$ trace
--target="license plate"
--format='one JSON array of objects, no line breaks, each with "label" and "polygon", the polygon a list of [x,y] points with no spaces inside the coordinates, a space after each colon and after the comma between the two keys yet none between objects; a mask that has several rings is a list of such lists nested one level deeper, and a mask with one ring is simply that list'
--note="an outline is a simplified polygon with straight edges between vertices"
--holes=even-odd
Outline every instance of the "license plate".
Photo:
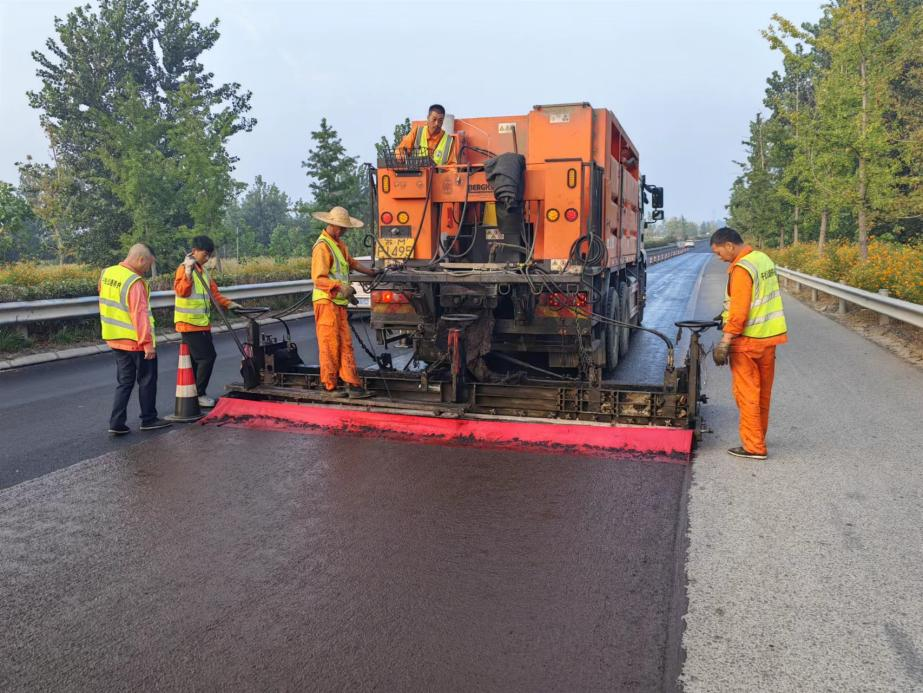
[{"label": "license plate", "polygon": [[413,238],[380,238],[377,251],[379,259],[398,259],[403,260],[411,257],[411,251],[413,247]]}]

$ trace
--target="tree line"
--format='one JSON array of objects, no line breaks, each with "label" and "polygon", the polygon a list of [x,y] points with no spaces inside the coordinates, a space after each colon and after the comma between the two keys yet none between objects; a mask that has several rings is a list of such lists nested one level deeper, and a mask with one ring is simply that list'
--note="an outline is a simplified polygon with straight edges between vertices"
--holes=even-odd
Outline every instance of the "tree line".
[{"label": "tree line", "polygon": [[[219,40],[218,19],[206,25],[192,19],[198,4],[195,0],[101,0],[95,12],[89,5],[75,8],[63,19],[55,18],[55,35],[33,54],[42,87],[26,95],[47,137],[51,162],[18,161],[19,183],[0,182],[0,261],[48,260],[106,265],[120,258],[125,249],[140,238],[151,242],[162,263],[178,262],[192,236],[204,232],[214,237],[223,256],[273,255],[280,258],[308,254],[323,225],[311,218],[311,212],[341,204],[362,219],[369,214],[369,172],[347,153],[337,133],[324,118],[311,134],[302,166],[309,180],[310,200],[294,200],[258,175],[249,187],[233,177],[236,159],[227,152],[232,135],[253,130],[257,120],[249,116],[251,93],[236,83],[217,84],[201,58]],[[361,254],[363,237],[351,234],[352,251]],[[409,120],[395,127],[395,139],[409,129]]]},{"label": "tree line", "polygon": [[769,76],[763,103],[769,114],[758,113],[749,125],[749,138],[743,142],[747,154],[730,192],[729,222],[763,247],[783,247],[791,243],[816,242],[821,255],[828,239],[844,239],[857,242],[861,260],[867,259],[869,237],[901,243],[923,241],[923,0],[834,0],[823,6],[819,21],[798,26],[776,14],[764,35],[770,47],[783,55],[783,69]]}]

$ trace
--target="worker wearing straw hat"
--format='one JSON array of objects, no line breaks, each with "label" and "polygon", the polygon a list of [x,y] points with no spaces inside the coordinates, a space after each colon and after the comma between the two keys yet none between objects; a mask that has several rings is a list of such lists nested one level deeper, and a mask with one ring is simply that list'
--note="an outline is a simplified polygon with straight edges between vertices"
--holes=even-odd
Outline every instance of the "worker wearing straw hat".
[{"label": "worker wearing straw hat", "polygon": [[[328,212],[316,212],[311,215],[327,225],[313,247],[311,276],[314,286],[312,298],[319,355],[321,380],[326,390],[334,396],[348,396],[354,399],[371,396],[361,385],[357,372],[346,307],[351,303],[357,305],[356,292],[349,281],[349,271],[354,270],[371,277],[377,276],[375,270],[365,267],[351,256],[341,237],[348,229],[362,228],[363,222],[350,216],[344,207],[334,207]],[[344,390],[337,389],[338,379],[345,383]]]}]

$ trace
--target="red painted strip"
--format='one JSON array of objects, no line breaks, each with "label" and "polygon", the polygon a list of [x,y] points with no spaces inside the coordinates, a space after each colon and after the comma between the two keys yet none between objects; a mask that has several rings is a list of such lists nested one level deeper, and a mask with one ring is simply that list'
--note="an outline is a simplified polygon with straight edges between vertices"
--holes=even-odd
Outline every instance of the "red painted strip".
[{"label": "red painted strip", "polygon": [[195,376],[193,371],[190,367],[185,369],[179,369],[177,372],[177,385],[195,385]]},{"label": "red painted strip", "polygon": [[426,443],[477,445],[558,453],[565,452],[598,456],[619,453],[629,456],[656,457],[659,461],[688,462],[691,457],[693,439],[692,430],[648,427],[601,426],[459,419],[371,412],[355,409],[325,407],[287,403],[254,401],[222,397],[209,415],[199,422],[204,425],[214,424],[299,432],[336,432],[360,435],[366,434],[395,439]]}]

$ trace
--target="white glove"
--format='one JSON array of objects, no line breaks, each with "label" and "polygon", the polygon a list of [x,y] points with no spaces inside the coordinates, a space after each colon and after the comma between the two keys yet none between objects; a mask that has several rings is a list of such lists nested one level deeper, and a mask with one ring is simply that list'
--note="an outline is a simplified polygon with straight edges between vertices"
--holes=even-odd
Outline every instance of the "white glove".
[{"label": "white glove", "polygon": [[197,263],[196,262],[195,258],[190,255],[187,255],[184,260],[183,263],[187,277],[191,276]]},{"label": "white glove", "polygon": [[231,301],[228,306],[229,309],[233,310],[237,310],[242,308],[243,306],[237,302]]}]

